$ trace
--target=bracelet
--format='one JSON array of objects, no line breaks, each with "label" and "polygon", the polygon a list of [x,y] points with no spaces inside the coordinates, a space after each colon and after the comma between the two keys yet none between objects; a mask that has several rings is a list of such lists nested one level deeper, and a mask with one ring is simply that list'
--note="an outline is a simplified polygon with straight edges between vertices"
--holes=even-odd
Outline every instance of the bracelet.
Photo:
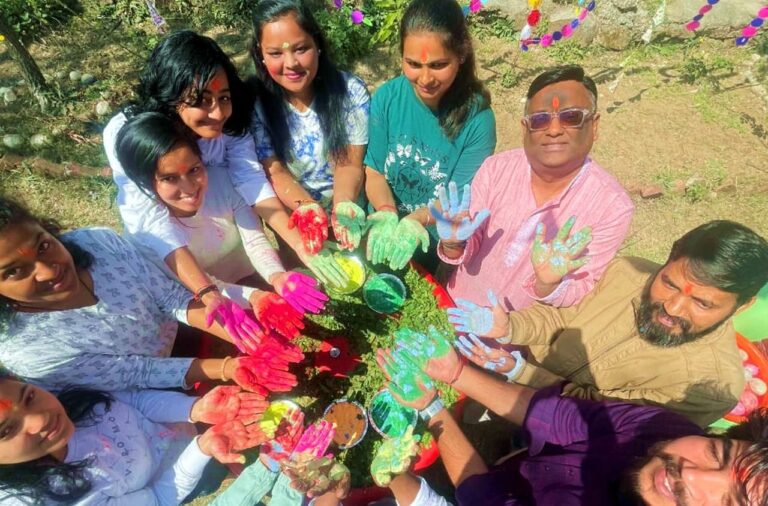
[{"label": "bracelet", "polygon": [[419,411],[419,415],[422,420],[427,421],[429,420],[446,407],[443,403],[439,396],[438,396],[424,410]]},{"label": "bracelet", "polygon": [[511,354],[515,359],[516,363],[512,370],[509,371],[504,374],[508,382],[514,382],[520,375],[524,367],[528,362],[524,359],[519,351],[512,351]]},{"label": "bracelet", "polygon": [[226,365],[228,361],[232,359],[232,357],[230,356],[226,356],[223,360],[222,364],[221,365],[220,373],[221,381],[226,382],[230,379],[226,377],[225,372]]},{"label": "bracelet", "polygon": [[453,385],[459,378],[463,370],[465,364],[465,360],[463,356],[460,355],[459,362],[459,368],[457,372],[453,378],[448,383],[449,385]]},{"label": "bracelet", "polygon": [[194,294],[194,301],[201,301],[203,296],[207,294],[216,291],[220,291],[216,284],[212,283],[201,288]]},{"label": "bracelet", "polygon": [[388,210],[397,213],[397,210],[395,206],[389,205],[384,205],[375,210],[380,211],[384,211]]}]

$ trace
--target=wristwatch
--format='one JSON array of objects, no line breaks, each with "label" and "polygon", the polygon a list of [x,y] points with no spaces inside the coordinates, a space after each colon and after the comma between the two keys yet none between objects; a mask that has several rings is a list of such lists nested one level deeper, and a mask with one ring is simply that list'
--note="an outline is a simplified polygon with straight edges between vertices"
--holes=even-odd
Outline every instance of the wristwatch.
[{"label": "wristwatch", "polygon": [[509,383],[513,382],[519,377],[521,373],[523,368],[527,363],[520,352],[516,350],[511,352],[511,354],[515,360],[515,365],[512,370],[508,371],[504,375]]},{"label": "wristwatch", "polygon": [[420,416],[422,420],[427,421],[429,420],[438,413],[445,408],[445,407],[440,397],[436,397],[427,407],[419,412],[419,416]]}]

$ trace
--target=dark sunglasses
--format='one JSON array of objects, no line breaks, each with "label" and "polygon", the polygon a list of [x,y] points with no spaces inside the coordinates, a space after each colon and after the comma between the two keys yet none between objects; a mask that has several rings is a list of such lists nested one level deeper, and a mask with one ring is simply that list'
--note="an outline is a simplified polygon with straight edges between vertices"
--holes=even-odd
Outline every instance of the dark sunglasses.
[{"label": "dark sunglasses", "polygon": [[539,131],[548,129],[554,117],[557,117],[561,126],[565,128],[581,128],[585,122],[593,116],[595,112],[585,109],[568,109],[556,112],[540,112],[524,116],[523,119],[529,131]]}]

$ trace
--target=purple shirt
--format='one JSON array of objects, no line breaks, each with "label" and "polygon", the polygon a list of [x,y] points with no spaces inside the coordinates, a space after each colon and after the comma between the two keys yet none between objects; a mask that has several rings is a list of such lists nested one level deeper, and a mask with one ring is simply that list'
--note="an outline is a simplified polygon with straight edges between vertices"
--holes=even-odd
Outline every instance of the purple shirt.
[{"label": "purple shirt", "polygon": [[628,403],[600,402],[560,396],[561,384],[536,392],[529,407],[524,424],[524,429],[529,445],[528,450],[493,468],[487,474],[470,477],[457,488],[456,497],[460,505],[514,506],[519,505],[607,505],[616,503],[619,485],[625,471],[645,456],[651,446],[658,442],[690,435],[702,435],[702,429],[685,418],[659,407],[643,406]]}]

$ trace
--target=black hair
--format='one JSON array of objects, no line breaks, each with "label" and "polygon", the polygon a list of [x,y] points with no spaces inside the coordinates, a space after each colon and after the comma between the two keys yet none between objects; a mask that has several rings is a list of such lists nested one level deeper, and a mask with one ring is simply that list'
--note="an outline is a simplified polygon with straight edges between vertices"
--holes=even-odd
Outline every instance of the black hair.
[{"label": "black hair", "polygon": [[735,478],[737,492],[744,504],[754,504],[758,506],[768,506],[768,408],[759,408],[749,414],[746,421],[736,426],[732,427],[727,431],[726,436],[735,440],[745,441],[750,443],[747,449],[736,457],[733,468],[733,474]]},{"label": "black hair", "polygon": [[[0,195],[0,237],[3,233],[3,229],[10,225],[17,225],[21,223],[37,223],[47,232],[62,243],[73,258],[76,268],[87,269],[94,263],[94,257],[76,243],[61,239],[62,227],[58,222],[53,219],[35,216],[25,206],[10,198]],[[0,322],[6,322],[12,313],[12,300],[0,295]]]},{"label": "black hair", "polygon": [[403,16],[400,27],[400,51],[402,55],[406,38],[409,34],[430,32],[442,35],[444,46],[462,60],[455,80],[440,101],[438,112],[441,127],[446,136],[450,139],[456,138],[473,111],[480,111],[490,108],[491,102],[490,93],[477,76],[475,56],[470,33],[461,6],[454,0],[413,0],[408,6]]},{"label": "black hair", "polygon": [[139,83],[135,91],[139,101],[125,111],[130,115],[135,113],[153,111],[162,113],[172,118],[178,118],[177,107],[182,104],[197,108],[203,99],[203,93],[207,84],[219,69],[223,69],[227,76],[232,103],[232,114],[224,124],[223,133],[237,136],[244,135],[248,130],[252,105],[252,98],[229,57],[222,50],[213,39],[188,30],[171,33],[154,48],[139,79]]},{"label": "black hair", "polygon": [[527,101],[529,101],[540,91],[547,86],[564,81],[575,81],[581,83],[588,91],[593,104],[593,109],[597,109],[598,97],[597,86],[592,78],[586,75],[584,69],[578,65],[564,65],[549,69],[536,77],[529,87],[527,94]]},{"label": "black hair", "polygon": [[[71,503],[78,500],[90,491],[91,485],[85,469],[92,463],[89,459],[68,463],[61,462],[47,455],[25,463],[0,465],[0,491],[18,499],[33,504],[44,504],[53,501],[65,503]],[[57,396],[69,418],[79,427],[91,425],[99,421],[93,410],[99,404],[105,404],[105,410],[109,410],[113,398],[105,392],[75,388],[67,388]],[[16,380],[0,373],[0,380]]]},{"label": "black hair", "polygon": [[186,145],[201,157],[201,153],[191,131],[181,122],[157,112],[146,112],[133,117],[121,128],[117,135],[115,146],[117,156],[127,175],[148,197],[157,198],[153,183],[159,160],[178,145]]},{"label": "black hair", "polygon": [[348,91],[344,76],[331,60],[326,40],[308,5],[303,0],[261,0],[254,9],[253,18],[254,37],[251,47],[251,53],[256,72],[255,78],[249,83],[253,86],[255,95],[259,97],[264,108],[266,127],[271,137],[276,156],[283,161],[289,161],[289,144],[290,134],[287,121],[287,92],[271,78],[264,63],[260,42],[264,26],[284,16],[293,15],[298,25],[313,38],[318,51],[318,72],[312,83],[314,98],[313,106],[317,113],[326,144],[325,149],[335,161],[343,161],[347,159],[347,149],[349,141],[344,115]]},{"label": "black hair", "polygon": [[746,226],[728,220],[717,220],[703,224],[688,232],[673,244],[667,263],[683,258],[687,260],[687,266],[696,280],[723,291],[736,294],[737,298],[737,305],[741,305],[756,295],[768,281],[768,242]]}]

